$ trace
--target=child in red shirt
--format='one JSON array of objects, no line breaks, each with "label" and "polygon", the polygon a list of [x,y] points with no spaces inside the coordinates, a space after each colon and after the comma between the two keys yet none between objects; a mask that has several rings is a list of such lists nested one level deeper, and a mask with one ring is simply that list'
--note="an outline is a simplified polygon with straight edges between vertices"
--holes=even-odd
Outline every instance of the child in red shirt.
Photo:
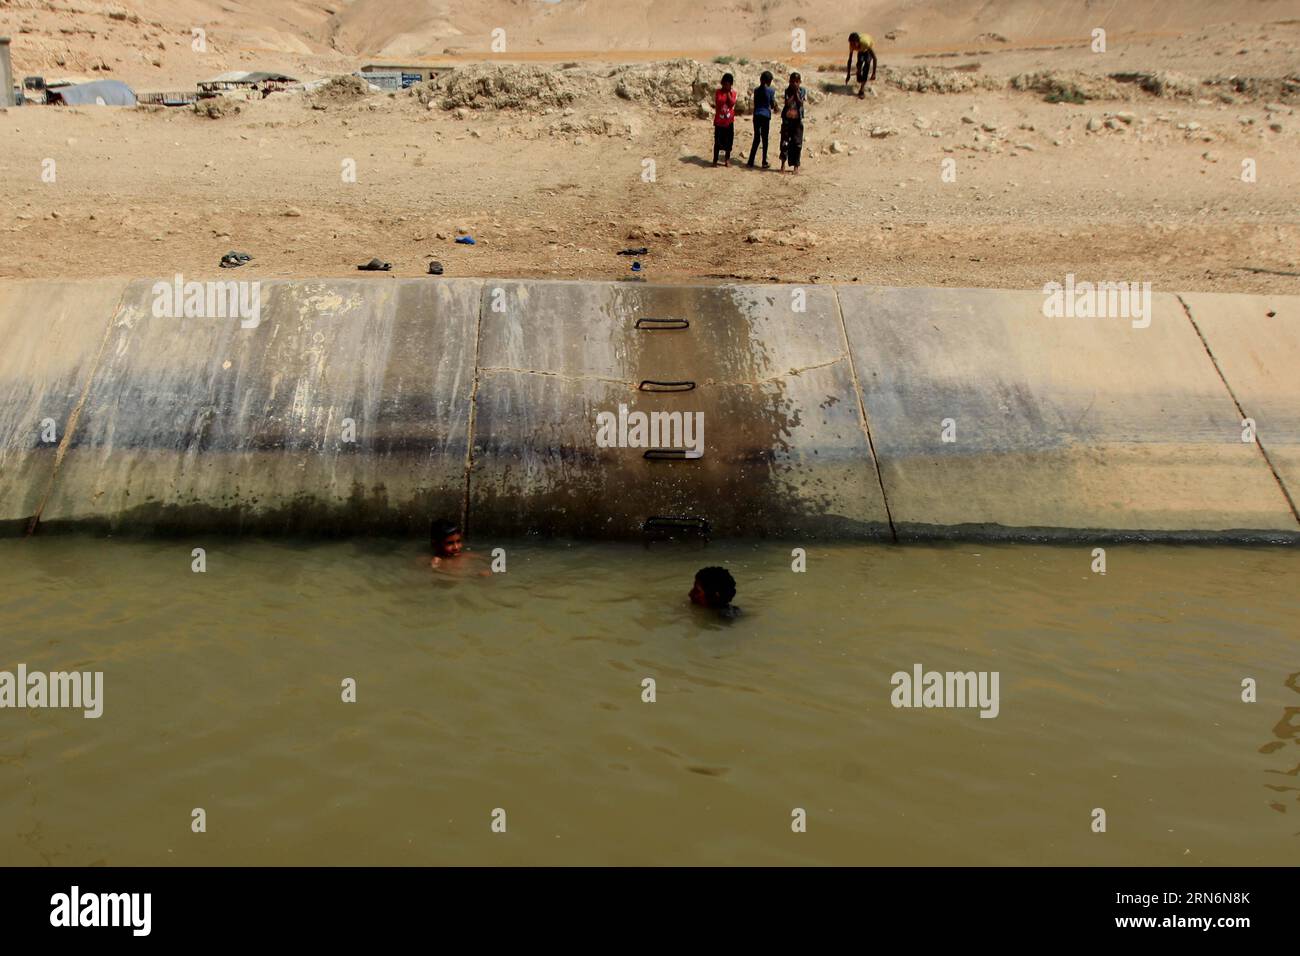
[{"label": "child in red shirt", "polygon": [[724,166],[730,166],[730,156],[734,139],[734,123],[737,94],[733,87],[734,78],[729,72],[722,77],[720,88],[715,91],[714,141],[713,166],[718,166],[718,156],[720,152],[725,154]]}]

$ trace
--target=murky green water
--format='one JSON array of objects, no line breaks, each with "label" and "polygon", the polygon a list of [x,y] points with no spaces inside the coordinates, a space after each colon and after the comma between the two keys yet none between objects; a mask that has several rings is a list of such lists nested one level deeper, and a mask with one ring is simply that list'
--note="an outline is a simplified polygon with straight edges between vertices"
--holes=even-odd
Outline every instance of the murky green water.
[{"label": "murky green water", "polygon": [[[0,669],[103,671],[105,712],[97,721],[72,710],[0,709],[0,862],[8,864],[378,864],[611,863],[1294,864],[1300,857],[1300,630],[1297,620],[1300,553],[1281,549],[1109,547],[1105,577],[1091,572],[1091,549],[1010,545],[811,547],[805,573],[792,573],[788,546],[711,544],[706,550],[506,543],[506,574],[457,578],[433,574],[408,543],[364,542],[302,545],[226,540],[136,542],[50,537],[0,543]],[[919,663],[927,670],[998,671],[1000,715],[987,720],[971,709],[894,709],[890,675]],[[685,602],[695,568],[718,562],[737,574],[742,618],[722,623]],[[193,546],[207,548],[207,572],[191,571]],[[1258,681],[1258,702],[1241,702],[1243,678]],[[341,701],[343,678],[356,679],[357,703]],[[192,809],[205,809],[207,832],[191,833]],[[1093,808],[1106,810],[1106,833],[1092,833]],[[806,833],[791,832],[795,807],[807,811]],[[656,680],[656,702],[642,702],[644,677]],[[506,833],[491,831],[494,809],[505,810]]]}]

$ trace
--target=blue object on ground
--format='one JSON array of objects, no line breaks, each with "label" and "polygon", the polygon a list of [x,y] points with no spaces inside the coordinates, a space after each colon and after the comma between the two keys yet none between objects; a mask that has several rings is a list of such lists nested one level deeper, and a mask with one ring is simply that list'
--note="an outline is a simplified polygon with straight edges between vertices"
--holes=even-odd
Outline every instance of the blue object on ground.
[{"label": "blue object on ground", "polygon": [[466,235],[455,238],[455,242],[461,244],[474,245],[476,244],[475,239],[471,236]]},{"label": "blue object on ground", "polygon": [[641,271],[641,265],[639,261],[634,261],[632,265],[632,271],[637,272]]}]

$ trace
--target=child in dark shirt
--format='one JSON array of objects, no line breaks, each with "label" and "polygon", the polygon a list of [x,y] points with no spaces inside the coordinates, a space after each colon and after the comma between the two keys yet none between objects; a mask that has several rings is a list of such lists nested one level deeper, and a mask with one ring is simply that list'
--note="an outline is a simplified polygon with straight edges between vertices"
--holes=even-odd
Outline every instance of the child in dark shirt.
[{"label": "child in dark shirt", "polygon": [[792,168],[792,172],[797,173],[799,169],[803,144],[805,91],[801,84],[801,75],[795,72],[790,75],[789,83],[783,98],[780,146],[781,172],[785,172],[787,161]]},{"label": "child in dark shirt", "polygon": [[772,86],[773,74],[769,71],[764,71],[761,76],[759,85],[754,92],[753,122],[754,128],[754,137],[749,156],[747,166],[752,169],[755,163],[755,159],[761,140],[762,154],[762,168],[769,168],[768,153],[770,122],[776,103],[776,94]]}]

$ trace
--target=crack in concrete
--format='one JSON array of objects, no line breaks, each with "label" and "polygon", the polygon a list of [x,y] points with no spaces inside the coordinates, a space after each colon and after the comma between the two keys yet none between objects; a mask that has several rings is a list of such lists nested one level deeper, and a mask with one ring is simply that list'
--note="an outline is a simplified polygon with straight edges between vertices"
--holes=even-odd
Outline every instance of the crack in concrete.
[{"label": "crack in concrete", "polygon": [[[640,380],[630,380],[591,375],[572,375],[552,371],[512,367],[483,367],[478,370],[484,372],[507,372],[554,377],[564,381],[587,382],[602,382],[607,384],[624,385],[634,390],[638,387]],[[755,386],[776,383],[805,372],[832,366],[844,361],[846,357],[842,355],[824,362],[792,369],[767,378],[749,381],[728,380],[724,381],[708,380],[696,381],[696,386]]]},{"label": "crack in concrete", "polygon": [[566,381],[597,381],[611,384],[628,385],[635,387],[636,383],[630,383],[624,380],[590,375],[567,375],[563,373],[541,370],[511,367],[483,367],[477,370],[483,372],[511,372],[523,374],[538,375],[557,378]]},{"label": "crack in concrete", "polygon": [[65,429],[56,452],[49,480],[29,524],[24,537],[31,537],[38,528],[43,511],[53,491],[61,465],[69,447],[104,351],[111,336],[115,321],[121,313],[127,292],[132,284],[128,281],[124,285],[116,305],[111,312],[102,338],[81,393],[65,424]]},{"label": "crack in concrete", "polygon": [[486,295],[479,295],[479,309],[477,315],[473,363],[474,373],[469,399],[469,415],[467,425],[467,444],[465,458],[465,489],[462,503],[461,526],[462,535],[467,539],[469,535],[469,523],[474,442],[476,422],[477,398],[481,370],[479,364],[483,311]]},{"label": "crack in concrete", "polygon": [[[1247,414],[1232,388],[1211,349],[1207,339],[1201,331],[1192,314],[1190,307],[1181,294],[1175,294],[1187,317],[1197,335],[1242,419],[1254,417]],[[1254,443],[1270,470],[1297,523],[1300,524],[1300,512],[1270,457],[1257,429],[1254,436]]]},{"label": "crack in concrete", "polygon": [[865,404],[864,392],[861,386],[853,359],[847,328],[837,287],[832,286],[837,314],[839,318],[853,384],[858,400],[861,424],[867,439],[874,469],[882,497],[883,504],[894,542],[898,543],[898,536],[882,475],[879,458],[876,451]]}]

